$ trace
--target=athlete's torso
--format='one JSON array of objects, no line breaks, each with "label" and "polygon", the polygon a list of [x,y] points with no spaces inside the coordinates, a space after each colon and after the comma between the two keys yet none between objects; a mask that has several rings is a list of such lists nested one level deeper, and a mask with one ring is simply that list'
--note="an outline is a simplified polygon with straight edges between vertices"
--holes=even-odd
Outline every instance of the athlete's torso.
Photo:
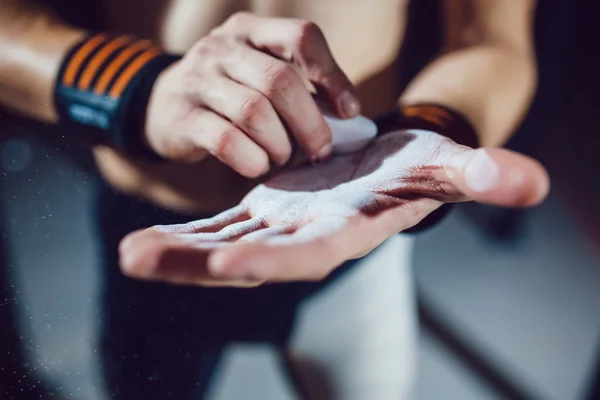
[{"label": "athlete's torso", "polygon": [[[365,115],[375,115],[391,108],[398,97],[397,71],[394,64],[403,39],[405,24],[406,0],[169,0],[105,0],[107,28],[159,39],[169,50],[183,52],[214,27],[220,24],[235,11],[245,10],[268,16],[291,17],[313,21],[321,27],[336,59],[348,76],[358,87]],[[194,166],[184,165],[161,165],[141,164],[125,159],[111,150],[103,148],[96,152],[96,158],[101,171],[107,180],[119,190],[140,196],[161,206],[191,211],[215,212],[235,204],[256,183],[242,178],[212,158]],[[206,191],[211,193],[210,200],[206,200]]]}]

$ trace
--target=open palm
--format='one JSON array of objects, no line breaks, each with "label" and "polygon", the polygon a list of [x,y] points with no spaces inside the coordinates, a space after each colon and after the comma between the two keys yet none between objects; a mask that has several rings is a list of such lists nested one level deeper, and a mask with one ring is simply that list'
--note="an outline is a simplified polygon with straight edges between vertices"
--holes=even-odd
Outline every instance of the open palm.
[{"label": "open palm", "polygon": [[543,168],[535,160],[501,149],[469,149],[431,131],[413,130],[393,132],[379,138],[359,153],[336,157],[326,164],[299,167],[279,174],[252,190],[238,206],[214,217],[181,225],[158,226],[132,234],[123,241],[121,248],[121,264],[126,273],[139,278],[163,280],[168,282],[212,285],[322,279],[344,261],[365,255],[393,234],[412,227],[445,202],[475,201],[506,206],[529,206],[539,203],[548,192],[548,178]]}]

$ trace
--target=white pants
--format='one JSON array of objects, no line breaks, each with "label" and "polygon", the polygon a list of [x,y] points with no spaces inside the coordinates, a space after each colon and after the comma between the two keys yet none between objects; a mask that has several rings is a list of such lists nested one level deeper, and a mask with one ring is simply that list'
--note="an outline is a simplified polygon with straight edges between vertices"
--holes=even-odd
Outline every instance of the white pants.
[{"label": "white pants", "polygon": [[[405,236],[397,235],[388,240],[350,271],[302,305],[289,348],[289,357],[296,380],[300,382],[306,397],[311,400],[410,400],[417,367],[417,330],[413,285],[410,266],[413,239]],[[223,373],[230,376],[222,376],[216,390],[218,400],[240,399],[239,393],[244,393],[243,399],[259,399],[283,398],[283,394],[273,395],[273,384],[256,384],[258,377],[255,363],[253,369],[247,361],[245,369],[236,364],[234,351],[228,355]],[[234,389],[239,383],[238,379],[254,381],[255,389],[267,391],[270,386],[270,393],[255,393],[256,390]],[[234,380],[230,373],[236,370],[238,377]],[[271,362],[263,365],[277,366],[278,362]]]}]

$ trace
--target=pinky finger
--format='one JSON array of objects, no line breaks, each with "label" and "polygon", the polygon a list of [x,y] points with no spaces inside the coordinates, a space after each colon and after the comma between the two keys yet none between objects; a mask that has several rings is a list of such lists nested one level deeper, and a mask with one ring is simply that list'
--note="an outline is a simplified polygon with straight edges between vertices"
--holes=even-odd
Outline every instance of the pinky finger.
[{"label": "pinky finger", "polygon": [[225,244],[211,242],[191,244],[187,241],[183,240],[177,235],[146,230],[133,233],[123,240],[119,248],[121,269],[125,275],[135,278],[145,280],[162,281],[172,283],[192,283],[212,279],[211,274],[207,267],[207,260],[210,253]]}]

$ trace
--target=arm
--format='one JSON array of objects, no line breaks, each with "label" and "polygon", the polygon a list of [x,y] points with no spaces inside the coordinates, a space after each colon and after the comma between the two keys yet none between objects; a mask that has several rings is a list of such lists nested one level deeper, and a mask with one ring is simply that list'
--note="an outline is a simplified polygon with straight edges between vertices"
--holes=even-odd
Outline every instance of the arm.
[{"label": "arm", "polygon": [[485,2],[477,0],[449,2],[448,29],[446,51],[414,80],[400,101],[402,105],[436,103],[458,111],[469,120],[479,133],[479,141],[485,148],[475,150],[446,139],[435,131],[404,128],[382,136],[358,154],[334,158],[330,163],[292,170],[276,176],[249,193],[240,205],[214,218],[181,225],[156,227],[132,234],[121,243],[121,264],[125,273],[139,278],[198,285],[255,285],[267,281],[321,280],[344,261],[365,255],[391,235],[414,226],[445,203],[473,201],[500,206],[525,207],[536,205],[544,199],[549,189],[548,177],[543,167],[532,159],[503,149],[491,148],[504,142],[526,111],[535,88],[535,70],[529,32],[534,1],[489,0]]},{"label": "arm", "polygon": [[[244,176],[255,177],[267,172],[271,160],[278,164],[286,164],[293,150],[286,126],[305,154],[314,159],[327,157],[331,150],[331,133],[300,74],[304,74],[325,96],[341,116],[351,117],[360,110],[352,86],[337,65],[319,29],[306,21],[258,17],[248,14],[238,14],[197,42],[178,63],[152,43],[123,35],[96,34],[82,42],[86,33],[64,25],[48,11],[31,2],[0,0],[3,11],[0,20],[0,103],[29,116],[50,122],[67,122],[70,129],[94,139],[94,143],[110,144],[132,157],[154,153],[172,161],[197,162],[211,154]],[[60,82],[56,103],[53,95],[56,82]],[[300,73],[290,65],[294,62],[298,64]],[[258,48],[270,51],[272,56]]]},{"label": "arm", "polygon": [[64,24],[48,10],[31,1],[23,0],[0,0],[0,104],[25,115],[48,122],[56,122],[57,116],[53,106],[54,81],[66,52],[76,43],[82,39],[84,32]]},{"label": "arm", "polygon": [[536,89],[536,72],[535,57],[532,40],[532,29],[536,0],[513,1],[509,0],[445,0],[445,40],[443,53],[421,72],[411,83],[399,101],[403,106],[422,102],[442,104],[460,112],[473,124],[479,135],[479,141],[482,146],[498,146],[506,142],[527,111]]}]

